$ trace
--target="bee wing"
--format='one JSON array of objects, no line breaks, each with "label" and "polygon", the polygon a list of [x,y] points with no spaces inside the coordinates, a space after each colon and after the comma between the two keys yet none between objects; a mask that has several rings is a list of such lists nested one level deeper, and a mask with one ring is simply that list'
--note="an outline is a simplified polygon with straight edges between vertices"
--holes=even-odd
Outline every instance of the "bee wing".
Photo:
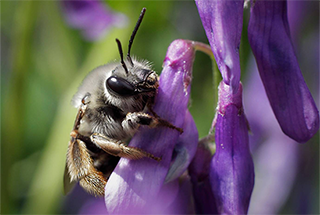
[{"label": "bee wing", "polygon": [[66,195],[71,192],[71,191],[74,187],[76,184],[76,182],[75,181],[71,181],[71,180],[68,170],[67,163],[65,166],[64,177],[63,181],[64,185],[64,195]]}]

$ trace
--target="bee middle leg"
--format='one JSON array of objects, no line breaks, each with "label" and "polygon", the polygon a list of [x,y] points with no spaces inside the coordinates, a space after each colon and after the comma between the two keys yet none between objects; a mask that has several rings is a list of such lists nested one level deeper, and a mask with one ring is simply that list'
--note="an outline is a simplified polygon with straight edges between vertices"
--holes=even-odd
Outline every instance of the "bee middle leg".
[{"label": "bee middle leg", "polygon": [[177,127],[173,125],[169,122],[159,117],[158,115],[152,116],[146,113],[140,112],[135,112],[131,113],[131,112],[127,114],[125,119],[122,123],[122,125],[126,130],[126,128],[130,129],[134,129],[138,128],[139,125],[146,125],[152,128],[153,128],[159,125],[174,129],[180,132],[181,133],[183,133],[183,129]]},{"label": "bee middle leg", "polygon": [[101,134],[95,133],[90,136],[91,141],[94,143],[103,150],[108,153],[114,156],[123,157],[131,159],[140,159],[144,157],[147,157],[160,162],[161,158],[155,156],[150,153],[147,152],[135,147],[127,146],[123,143],[124,142],[114,140],[103,135]]}]

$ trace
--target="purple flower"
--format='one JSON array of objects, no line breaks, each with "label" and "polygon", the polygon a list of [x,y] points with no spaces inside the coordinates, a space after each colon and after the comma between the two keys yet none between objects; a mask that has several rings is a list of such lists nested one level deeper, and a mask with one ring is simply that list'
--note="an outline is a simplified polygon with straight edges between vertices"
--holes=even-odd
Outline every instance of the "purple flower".
[{"label": "purple flower", "polygon": [[193,159],[196,152],[197,151],[198,133],[196,126],[192,117],[189,111],[187,111],[185,117],[185,119],[183,127],[184,133],[180,135],[180,136],[175,146],[170,167],[170,168],[167,174],[165,182],[168,182],[179,178],[187,169],[189,165]]},{"label": "purple flower", "polygon": [[85,203],[81,208],[80,212],[78,213],[83,215],[86,214],[107,214],[107,213],[103,199],[99,198],[100,199],[95,198],[91,198],[86,202]]},{"label": "purple flower", "polygon": [[214,137],[212,136],[208,136],[203,138],[199,141],[197,150],[193,160],[190,165],[188,169],[191,180],[193,190],[193,194],[195,206],[195,210],[196,214],[216,214],[218,213],[213,192],[211,188],[209,176],[210,168],[210,162],[212,158],[212,154],[214,150],[212,149]]},{"label": "purple flower", "polygon": [[216,148],[216,152],[211,162],[210,179],[213,192],[215,196],[219,214],[246,214],[247,212],[254,183],[254,173],[253,162],[250,153],[248,139],[248,126],[242,107],[242,88],[241,84],[236,94],[232,94],[230,87],[222,81],[219,86],[219,102],[217,112],[215,136]]},{"label": "purple flower", "polygon": [[257,63],[260,74],[262,80],[270,103],[274,113],[284,133],[298,142],[307,142],[319,129],[319,115],[318,110],[306,84],[301,73],[294,50],[291,40],[290,32],[287,17],[287,1],[256,1],[251,8],[251,13],[248,30],[248,35],[250,44]]},{"label": "purple flower", "polygon": [[[186,173],[179,177],[179,179],[174,182],[179,185],[178,187],[178,191],[175,196],[174,200],[172,202],[168,207],[165,212],[166,212],[166,214],[194,214],[194,206],[192,196],[192,187],[190,182],[190,178],[187,173]],[[164,214],[163,209],[160,209],[158,214]]]},{"label": "purple flower", "polygon": [[127,19],[125,15],[119,13],[115,13],[110,10],[107,5],[100,1],[80,0],[82,1],[69,1],[65,0],[67,1],[62,1],[62,9],[64,13],[66,21],[73,28],[81,30],[84,38],[90,41],[97,40],[103,38],[111,27],[123,27],[127,24]]},{"label": "purple flower", "polygon": [[[108,212],[112,214],[131,213],[148,213],[155,212],[159,213],[159,204],[163,201],[158,201],[158,195],[162,192],[167,174],[169,170],[173,152],[175,146],[181,139],[182,135],[176,130],[164,127],[158,127],[155,129],[143,128],[134,136],[129,145],[140,148],[162,158],[160,162],[154,161],[147,158],[139,160],[120,159],[119,163],[110,177],[105,189],[105,201]],[[154,110],[161,118],[165,119],[174,125],[181,128],[186,129],[187,138],[182,138],[190,142],[189,144],[194,145],[194,152],[190,152],[191,155],[195,153],[198,136],[194,122],[187,110],[190,93],[191,75],[192,66],[195,52],[191,42],[180,40],[176,40],[169,46],[166,57],[164,61],[164,67],[160,77],[160,84],[155,101]],[[164,198],[163,207],[165,211],[165,206],[169,204],[171,198]]]},{"label": "purple flower", "polygon": [[233,87],[230,89],[236,93],[240,82],[240,71],[239,50],[242,28],[243,18],[243,0],[234,1],[208,0],[195,0],[196,4],[198,8],[199,14],[211,47],[216,61],[225,83]]},{"label": "purple flower", "polygon": [[242,107],[242,87],[240,83],[240,71],[239,48],[242,28],[243,6],[244,1],[206,1],[196,0],[199,13],[203,25],[223,79],[219,87],[218,106],[216,116],[213,123],[215,130],[216,152],[212,158],[209,173],[209,179],[213,194],[207,193],[211,199],[215,199],[215,203],[219,214],[246,214],[248,210],[251,195],[254,183],[254,170],[248,142],[248,125]]}]

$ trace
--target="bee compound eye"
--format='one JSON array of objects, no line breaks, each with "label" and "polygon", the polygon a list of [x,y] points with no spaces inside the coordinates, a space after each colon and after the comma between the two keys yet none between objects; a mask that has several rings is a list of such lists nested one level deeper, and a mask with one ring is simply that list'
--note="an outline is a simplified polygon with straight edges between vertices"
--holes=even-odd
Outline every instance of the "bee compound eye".
[{"label": "bee compound eye", "polygon": [[106,84],[107,89],[108,89],[121,96],[129,96],[134,94],[135,90],[135,89],[129,82],[124,79],[119,77],[112,76],[107,79]]}]

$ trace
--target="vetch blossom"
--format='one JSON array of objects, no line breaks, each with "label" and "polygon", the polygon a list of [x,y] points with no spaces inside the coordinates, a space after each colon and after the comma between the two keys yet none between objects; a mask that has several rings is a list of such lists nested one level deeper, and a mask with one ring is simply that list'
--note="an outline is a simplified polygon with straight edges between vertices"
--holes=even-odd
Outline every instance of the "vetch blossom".
[{"label": "vetch blossom", "polygon": [[192,188],[189,175],[185,173],[181,177],[180,175],[178,182],[179,180],[179,191],[175,199],[171,205],[169,207],[169,214],[195,214],[194,207],[194,205],[192,197]]},{"label": "vetch blossom", "polygon": [[233,1],[209,0],[195,0],[202,23],[213,52],[216,61],[225,83],[231,86],[232,91],[236,92],[239,86],[240,80],[240,69],[239,50],[242,28],[243,18],[243,7],[244,1],[242,0]]},{"label": "vetch blossom", "polygon": [[195,124],[191,115],[189,111],[187,111],[185,116],[185,120],[183,128],[184,132],[185,133],[181,134],[175,146],[173,153],[172,160],[169,171],[168,171],[165,182],[167,183],[168,182],[179,178],[187,169],[189,165],[193,159],[197,149],[198,136],[198,132]]},{"label": "vetch blossom", "polygon": [[81,30],[84,38],[90,41],[96,40],[100,39],[107,34],[108,30],[113,27],[124,27],[127,22],[127,17],[120,13],[116,13],[112,11],[101,1],[92,1],[88,0],[74,1],[70,1],[66,0],[61,2],[65,18],[68,24],[73,28]]},{"label": "vetch blossom", "polygon": [[219,86],[219,100],[217,112],[215,135],[216,151],[211,162],[210,176],[210,180],[213,192],[215,196],[219,214],[245,214],[247,213],[254,182],[254,168],[249,148],[248,133],[248,125],[242,106],[242,84],[239,85],[239,89],[236,94],[233,94],[229,86],[222,81]]},{"label": "vetch blossom", "polygon": [[240,82],[240,76],[241,72],[240,68],[239,49],[242,28],[243,6],[244,1],[204,1],[196,0],[196,2],[201,20],[205,30],[214,55],[223,78],[219,86],[217,112],[213,124],[215,127],[215,137],[216,151],[212,159],[209,174],[209,179],[213,194],[217,208],[218,214],[247,214],[254,183],[254,171],[252,158],[250,152],[248,138],[248,124],[242,106],[242,86]]},{"label": "vetch blossom", "polygon": [[263,83],[270,103],[274,113],[284,133],[298,142],[307,142],[319,129],[319,113],[314,101],[301,73],[291,40],[290,31],[287,16],[287,1],[262,1],[258,0],[251,6],[251,13],[248,30],[248,36],[251,47],[257,63],[261,79]]},{"label": "vetch blossom", "polygon": [[79,214],[83,215],[86,214],[92,214],[90,215],[97,214],[105,214],[107,213],[103,199],[92,198],[83,204],[83,205],[80,210]]},{"label": "vetch blossom", "polygon": [[212,154],[214,150],[212,146],[213,146],[212,142],[215,136],[209,135],[199,141],[197,150],[193,160],[190,165],[188,169],[191,180],[193,191],[193,195],[195,210],[196,214],[218,214],[217,207],[215,203],[214,193],[211,188],[209,176],[210,170],[210,163],[212,158]]},{"label": "vetch blossom", "polygon": [[[169,169],[175,144],[179,142],[180,133],[176,130],[164,127],[157,127],[156,129],[142,128],[132,139],[129,145],[134,147],[138,147],[153,154],[158,157],[163,157],[160,162],[154,161],[147,158],[139,160],[130,160],[121,158],[117,166],[111,175],[105,189],[105,200],[107,209],[109,214],[134,213],[147,213],[158,212],[159,206],[152,207],[157,201],[157,197],[163,188],[165,179]],[[185,135],[192,134],[192,137],[187,138],[194,146],[194,155],[196,148],[198,135],[193,120],[187,119],[191,117],[187,111],[188,103],[190,94],[191,74],[195,50],[191,41],[176,40],[169,46],[166,57],[164,61],[164,67],[160,77],[160,81],[157,95],[155,99],[154,111],[162,118],[167,120],[177,127],[189,130]],[[168,203],[163,204],[168,206]]]}]

